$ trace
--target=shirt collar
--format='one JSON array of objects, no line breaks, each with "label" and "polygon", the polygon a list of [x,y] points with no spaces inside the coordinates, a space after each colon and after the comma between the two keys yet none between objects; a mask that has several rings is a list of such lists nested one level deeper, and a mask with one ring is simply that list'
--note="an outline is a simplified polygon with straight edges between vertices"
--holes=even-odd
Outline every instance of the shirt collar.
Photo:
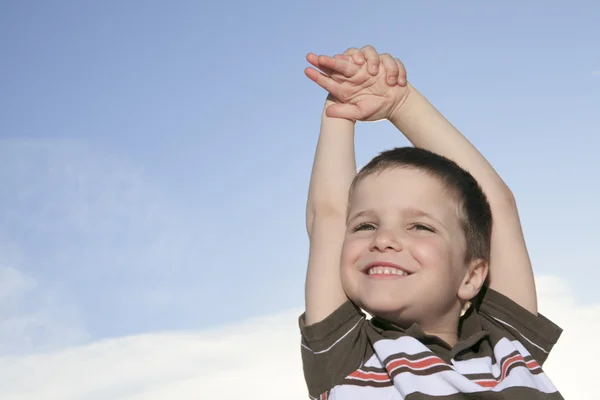
[{"label": "shirt collar", "polygon": [[[474,307],[471,307],[460,320],[459,325],[459,335],[458,342],[451,351],[453,356],[465,350],[474,346],[483,339],[489,336],[489,332],[484,330],[480,322],[478,314]],[[426,334],[418,323],[414,323],[406,329],[381,318],[374,316],[371,320],[371,325],[383,335],[386,336],[386,330],[389,335],[400,333],[413,337],[425,344],[438,344],[450,350],[450,346],[444,341],[436,336]]]}]

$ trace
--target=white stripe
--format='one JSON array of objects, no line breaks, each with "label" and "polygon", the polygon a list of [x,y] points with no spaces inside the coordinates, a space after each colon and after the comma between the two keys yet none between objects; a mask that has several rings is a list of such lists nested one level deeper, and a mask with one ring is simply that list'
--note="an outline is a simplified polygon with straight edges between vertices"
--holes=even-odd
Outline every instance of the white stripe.
[{"label": "white stripe", "polygon": [[375,342],[373,346],[379,358],[383,360],[392,354],[403,353],[410,355],[414,355],[419,353],[426,352],[433,354],[427,347],[415,338],[408,336],[403,336],[396,339],[382,339]]},{"label": "white stripe", "polygon": [[327,352],[330,350],[337,344],[341,341],[349,334],[353,331],[364,318],[365,317],[361,317],[361,318],[353,327],[337,340],[329,347],[323,350],[319,351],[314,351],[307,346],[301,342],[301,346],[308,350],[309,351],[314,354],[322,354]]},{"label": "white stripe", "polygon": [[[386,382],[390,382],[389,375],[387,380],[383,380],[374,378],[374,377],[369,378],[365,378],[353,376],[351,377],[346,377],[346,379],[354,381],[373,382],[377,383]],[[371,374],[378,375],[383,375],[383,373],[373,373]],[[367,373],[365,372],[363,371],[363,373]]]},{"label": "white stripe", "polygon": [[[430,368],[442,364],[446,364],[438,356],[430,352],[431,355],[415,360],[410,360],[405,357],[395,358],[389,362],[395,362],[399,360],[408,360],[411,362],[419,362],[427,360],[432,358],[436,358],[440,359],[440,362],[426,367],[416,368],[411,366],[411,369],[416,370],[422,370]],[[377,354],[372,355],[364,364],[365,367],[381,368],[391,373],[393,370],[389,371],[382,363]],[[370,373],[363,370],[362,365],[356,370],[366,373]]]},{"label": "white stripe", "polygon": [[364,387],[352,385],[341,385],[333,388],[329,395],[329,400],[371,400],[375,399],[398,400],[405,399],[394,386],[389,386],[377,388],[368,386]]},{"label": "white stripe", "polygon": [[472,374],[486,373],[490,373],[494,376],[498,376],[500,374],[500,370],[498,365],[492,363],[492,358],[488,356],[485,356],[462,361],[452,360],[451,361],[456,370],[463,375]]},{"label": "white stripe", "polygon": [[369,367],[383,368],[383,365],[381,361],[378,357],[377,354],[373,354],[360,368],[364,367],[362,366]]},{"label": "white stripe", "polygon": [[[453,371],[443,371],[423,376],[419,376],[409,372],[401,373],[394,378],[394,384],[397,395],[389,397],[401,399],[412,393],[419,392],[429,395],[436,396],[450,395],[460,393],[473,393],[485,391],[491,391],[498,392],[510,387],[526,387],[538,390],[544,393],[552,393],[557,391],[553,385],[544,373],[534,374],[525,366],[521,365],[513,367],[508,376],[503,377],[502,381],[492,388],[483,387],[465,377],[464,374],[473,374],[490,373],[497,380],[502,377],[500,361],[516,351],[524,358],[530,355],[521,342],[502,338],[493,349],[494,357],[498,362],[492,363],[492,357],[481,357],[463,361],[452,360]],[[422,360],[435,356],[429,349],[415,338],[404,336],[394,340],[388,339],[379,340],[373,344],[376,352],[364,365],[382,364],[376,360],[383,360],[394,354],[402,353],[415,354],[425,351],[432,355],[423,358]],[[388,388],[384,391],[380,388],[366,388],[349,385],[336,386],[336,393],[342,398],[347,399],[346,395],[353,394],[347,398],[363,399],[381,397],[390,393]]]},{"label": "white stripe", "polygon": [[548,351],[547,351],[543,348],[532,341],[520,332],[520,331],[510,324],[498,318],[494,317],[490,315],[493,319],[513,329],[527,341],[531,344],[547,354],[550,352]]},{"label": "white stripe", "polygon": [[534,389],[544,393],[553,393],[557,391],[545,374],[532,375],[526,367],[514,367],[508,377],[492,388],[483,387],[453,371],[444,371],[424,376],[420,376],[409,373],[402,373],[394,378],[393,386],[379,388],[371,386],[364,387],[350,384],[339,385],[333,388],[330,393],[330,399],[359,399],[369,400],[377,398],[394,399],[404,399],[411,394],[416,393],[432,396],[447,396],[461,393],[468,394],[488,391],[499,392],[511,387],[525,387]]},{"label": "white stripe", "polygon": [[459,393],[473,393],[485,391],[499,392],[510,387],[527,387],[535,389],[545,393],[557,392],[554,387],[543,373],[536,375],[532,375],[526,367],[514,367],[511,371],[509,375],[493,388],[485,388],[454,371],[444,371],[429,375],[423,376],[419,376],[409,373],[404,373],[395,377],[394,384],[399,391],[405,395],[412,393],[419,392],[430,395],[435,395],[439,396],[448,395]]},{"label": "white stripe", "polygon": [[[496,363],[492,363],[492,358],[488,356],[469,359],[462,361],[452,360],[452,364],[458,373],[465,374],[471,374],[490,373],[499,378],[501,372],[499,362],[516,351],[524,357],[531,355],[518,339],[512,341],[506,338],[501,338],[493,350]],[[376,342],[374,346],[376,352],[365,364],[365,366],[376,367],[383,367],[381,361],[394,354],[403,353],[412,355],[424,352],[432,354],[415,361],[421,361],[436,355],[428,348],[415,338],[404,336],[394,340],[390,339],[383,339]]]},{"label": "white stripe", "polygon": [[[412,370],[416,371],[429,369],[441,365],[448,365],[441,359],[437,355],[433,355],[416,360],[410,360],[406,357],[402,357],[394,359],[388,362],[388,364],[401,360],[406,360],[412,363],[420,362],[433,359],[437,359],[436,362],[431,364],[427,366],[418,368],[413,366],[407,366]],[[390,370],[386,367],[391,375],[396,369],[402,368],[402,365],[397,367]]]}]

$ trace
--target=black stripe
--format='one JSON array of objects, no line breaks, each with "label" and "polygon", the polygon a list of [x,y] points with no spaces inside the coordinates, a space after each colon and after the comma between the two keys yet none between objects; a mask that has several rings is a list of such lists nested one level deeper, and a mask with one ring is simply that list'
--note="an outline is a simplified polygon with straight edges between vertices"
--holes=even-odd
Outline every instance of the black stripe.
[{"label": "black stripe", "polygon": [[401,367],[393,371],[390,375],[392,379],[393,379],[400,374],[406,372],[410,373],[414,375],[421,376],[431,375],[439,372],[448,371],[453,371],[452,367],[446,364],[441,365],[439,364],[431,367],[419,370],[416,370],[409,367]]},{"label": "black stripe", "polygon": [[387,369],[386,369],[382,367],[364,366],[363,366],[359,368],[359,371],[370,372],[379,373],[383,373],[387,374]]},{"label": "black stripe", "polygon": [[[480,373],[476,374],[468,374],[462,375],[472,381],[479,380],[490,380],[498,382],[501,377],[497,378],[493,374],[489,373]],[[506,374],[504,378],[508,377],[511,370],[516,367],[520,366],[523,367],[528,368],[525,362],[519,360],[510,364],[510,365],[507,369]],[[540,367],[530,370],[529,370],[531,374],[536,375],[542,373],[542,369]]]},{"label": "black stripe", "polygon": [[342,385],[347,385],[365,387],[372,387],[379,388],[388,387],[393,385],[393,382],[390,380],[382,381],[360,380],[350,379],[346,378],[343,382]]}]

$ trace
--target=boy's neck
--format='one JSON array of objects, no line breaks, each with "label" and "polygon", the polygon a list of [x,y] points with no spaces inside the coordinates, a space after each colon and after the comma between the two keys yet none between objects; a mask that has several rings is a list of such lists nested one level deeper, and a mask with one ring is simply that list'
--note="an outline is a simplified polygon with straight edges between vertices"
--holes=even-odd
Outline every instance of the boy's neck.
[{"label": "boy's neck", "polygon": [[452,332],[448,331],[439,331],[423,330],[426,334],[431,336],[435,336],[439,338],[445,342],[451,347],[454,347],[458,342],[458,335],[456,331],[456,330]]},{"label": "boy's neck", "polygon": [[427,335],[435,336],[441,339],[447,343],[450,347],[454,347],[458,341],[458,328],[459,322],[457,316],[452,313],[443,318],[439,318],[433,323],[424,323],[421,327]]},{"label": "boy's neck", "polygon": [[454,347],[458,342],[458,338],[459,322],[457,316],[453,313],[446,316],[446,318],[437,318],[435,323],[428,323],[424,321],[412,321],[414,322],[403,321],[406,323],[400,323],[400,321],[394,321],[383,316],[377,316],[377,319],[382,320],[404,330],[409,329],[411,325],[415,322],[423,333],[429,336],[435,336],[447,343],[450,347]]}]

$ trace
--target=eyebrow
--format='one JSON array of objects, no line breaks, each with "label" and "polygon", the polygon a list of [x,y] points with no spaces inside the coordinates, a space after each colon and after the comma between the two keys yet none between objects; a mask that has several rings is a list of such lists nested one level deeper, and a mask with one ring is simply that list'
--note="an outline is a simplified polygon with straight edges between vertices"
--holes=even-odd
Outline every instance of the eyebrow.
[{"label": "eyebrow", "polygon": [[432,220],[440,224],[444,229],[448,230],[448,228],[442,221],[428,213],[422,210],[414,208],[411,208],[403,210],[403,213],[414,217],[424,217]]},{"label": "eyebrow", "polygon": [[402,210],[402,213],[407,214],[411,216],[422,217],[427,217],[433,219],[437,219],[433,217],[428,213],[422,210],[414,208],[409,208],[407,209]]},{"label": "eyebrow", "polygon": [[[414,208],[408,208],[401,211],[402,214],[414,217],[424,217],[432,220],[436,222],[441,225],[444,229],[448,230],[448,227],[441,221],[430,214],[422,210]],[[354,220],[364,216],[371,216],[375,214],[374,210],[370,209],[366,209],[368,210],[363,210],[357,213],[350,218],[350,214],[347,220],[347,224]]]},{"label": "eyebrow", "polygon": [[363,210],[354,215],[350,218],[350,213],[348,216],[347,223],[349,223],[354,220],[364,216],[371,216],[375,214],[373,210],[371,209],[366,209],[368,210]]}]

